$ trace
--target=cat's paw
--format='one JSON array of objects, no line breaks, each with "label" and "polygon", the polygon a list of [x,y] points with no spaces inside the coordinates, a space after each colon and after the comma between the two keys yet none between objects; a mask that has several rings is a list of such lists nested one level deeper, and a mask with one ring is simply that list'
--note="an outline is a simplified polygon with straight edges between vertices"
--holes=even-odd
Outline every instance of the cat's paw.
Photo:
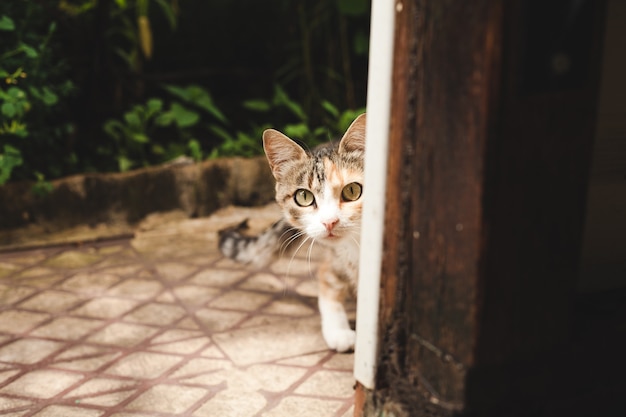
[{"label": "cat's paw", "polygon": [[336,350],[338,352],[346,352],[354,349],[356,334],[354,330],[350,329],[343,329],[337,328],[333,329],[328,329],[322,333],[329,348]]}]

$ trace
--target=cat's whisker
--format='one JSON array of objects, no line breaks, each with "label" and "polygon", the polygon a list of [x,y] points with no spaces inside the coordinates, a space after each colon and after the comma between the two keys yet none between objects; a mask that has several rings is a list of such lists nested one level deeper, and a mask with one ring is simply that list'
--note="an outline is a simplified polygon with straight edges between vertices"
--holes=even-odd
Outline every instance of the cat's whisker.
[{"label": "cat's whisker", "polygon": [[309,274],[312,278],[313,274],[313,273],[311,269],[311,259],[313,246],[315,242],[315,239],[311,239],[311,243],[308,250],[307,257],[308,264],[309,270]]},{"label": "cat's whisker", "polygon": [[303,240],[297,248],[292,255],[286,270],[285,275],[285,279],[288,278],[292,263],[295,257],[304,244],[311,238],[307,236],[306,239]]}]

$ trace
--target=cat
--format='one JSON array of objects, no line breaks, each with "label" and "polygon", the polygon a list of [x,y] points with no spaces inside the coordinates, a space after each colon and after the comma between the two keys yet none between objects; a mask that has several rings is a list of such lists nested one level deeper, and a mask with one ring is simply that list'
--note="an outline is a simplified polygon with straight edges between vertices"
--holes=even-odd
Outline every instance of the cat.
[{"label": "cat", "polygon": [[263,133],[263,147],[276,183],[276,200],[283,213],[283,218],[257,236],[246,236],[240,232],[247,227],[246,222],[219,232],[219,246],[223,254],[239,262],[261,265],[269,263],[286,245],[299,247],[298,241],[309,239],[327,248],[325,260],[318,266],[317,275],[319,286],[318,305],[320,313],[322,333],[328,347],[339,352],[351,351],[354,347],[356,334],[350,327],[343,302],[350,291],[355,296],[359,259],[359,247],[363,193],[363,172],[365,145],[365,125],[366,117],[365,112],[354,120],[339,142],[322,145],[308,151],[277,130],[269,129]]}]

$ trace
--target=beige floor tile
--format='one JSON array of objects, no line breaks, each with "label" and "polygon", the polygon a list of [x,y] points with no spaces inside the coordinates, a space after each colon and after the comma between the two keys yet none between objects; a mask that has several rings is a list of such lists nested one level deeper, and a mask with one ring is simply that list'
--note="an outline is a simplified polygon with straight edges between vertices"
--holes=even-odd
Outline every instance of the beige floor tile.
[{"label": "beige floor tile", "polygon": [[220,293],[218,288],[198,286],[199,285],[181,285],[183,286],[178,286],[172,289],[173,294],[180,300],[188,304],[195,305],[203,305]]},{"label": "beige floor tile", "polygon": [[114,285],[122,279],[118,276],[113,274],[100,272],[91,272],[89,273],[80,273],[63,282],[60,287],[69,291],[73,291],[93,296],[97,296],[105,293],[108,288]]},{"label": "beige floor tile", "polygon": [[82,397],[78,400],[81,404],[85,404],[96,405],[104,407],[112,407],[116,406],[127,399],[132,395],[135,394],[135,390],[123,390],[115,392],[87,397]]},{"label": "beige floor tile", "polygon": [[31,338],[24,338],[26,339],[21,339],[0,348],[0,361],[11,363],[29,364],[33,364],[40,361],[62,347],[63,343]]},{"label": "beige floor tile", "polygon": [[307,370],[303,368],[268,364],[263,364],[259,365],[254,365],[246,369],[246,375],[257,380],[261,389],[270,392],[279,392],[287,390],[291,386],[304,376]]},{"label": "beige floor tile", "polygon": [[148,411],[152,411],[162,413],[184,413],[209,393],[207,390],[201,388],[176,385],[166,385],[162,384],[151,388],[127,405],[127,410]]},{"label": "beige floor tile", "polygon": [[247,311],[252,311],[257,309],[271,300],[271,296],[247,291],[232,290],[217,298],[208,305],[213,308],[220,308]]},{"label": "beige floor tile", "polygon": [[103,324],[103,322],[99,320],[77,318],[73,317],[61,317],[49,323],[34,330],[31,335],[35,336],[69,340],[74,340],[79,339]]},{"label": "beige floor tile", "polygon": [[283,398],[276,407],[261,415],[264,417],[333,417],[344,403],[337,401],[317,399],[293,396]]},{"label": "beige floor tile", "polygon": [[23,267],[7,262],[0,262],[0,278],[2,278],[15,273],[21,269]]},{"label": "beige floor tile", "polygon": [[314,276],[316,268],[316,264],[308,261],[308,260],[295,257],[291,258],[283,257],[275,262],[270,266],[270,270],[280,278],[284,276],[293,276],[297,275]]},{"label": "beige floor tile", "polygon": [[14,285],[10,285],[0,284],[0,305],[7,306],[12,304],[20,300],[25,298],[37,290],[32,288]]},{"label": "beige floor tile", "polygon": [[163,288],[162,284],[157,281],[142,279],[129,279],[109,289],[108,294],[111,295],[127,297],[138,300],[145,300],[156,296]]},{"label": "beige floor tile", "polygon": [[236,390],[224,390],[217,394],[193,413],[193,417],[252,417],[262,409],[266,404],[266,399],[260,394],[256,392],[244,392]]},{"label": "beige floor tile", "polygon": [[216,346],[215,345],[211,345],[200,353],[201,356],[209,358],[224,358],[224,355],[220,349]]},{"label": "beige floor tile", "polygon": [[76,407],[62,406],[57,405],[53,405],[45,408],[41,411],[34,415],[33,417],[98,417],[104,414],[104,412],[96,410]]},{"label": "beige floor tile", "polygon": [[242,289],[265,291],[275,293],[281,293],[287,290],[287,284],[272,274],[264,273],[257,273],[238,286]]},{"label": "beige floor tile", "polygon": [[169,281],[179,281],[184,278],[185,278],[198,269],[194,266],[183,263],[171,263],[167,263],[157,264],[155,267],[159,275],[163,278]]},{"label": "beige floor tile", "polygon": [[324,370],[315,373],[300,385],[294,393],[315,396],[322,396],[348,398],[354,395],[353,384],[354,386],[354,378],[351,372],[328,371]]},{"label": "beige floor tile", "polygon": [[22,376],[8,385],[0,389],[0,393],[13,394],[27,397],[43,399],[50,398],[58,394],[83,378],[82,376],[76,374],[50,370],[35,370]]},{"label": "beige floor tile", "polygon": [[232,270],[216,269],[214,268],[205,270],[195,275],[187,282],[193,284],[204,286],[210,286],[223,288],[232,285],[246,276],[249,272],[241,269],[241,264],[235,264],[238,265],[238,270]]},{"label": "beige floor tile", "polygon": [[155,345],[163,343],[168,343],[182,341],[199,338],[203,336],[203,333],[199,331],[185,330],[180,329],[176,328],[177,329],[168,330],[152,339],[152,344]]},{"label": "beige floor tile", "polygon": [[45,265],[50,267],[70,269],[83,267],[91,265],[103,258],[95,254],[77,251],[66,251],[44,262]]},{"label": "beige floor tile", "polygon": [[138,301],[111,297],[100,297],[94,299],[72,311],[73,314],[97,318],[104,318],[109,319],[121,317],[124,314],[136,306],[137,306]]},{"label": "beige floor tile", "polygon": [[[26,406],[31,404],[31,401],[3,396],[4,395],[0,395],[0,411],[4,411],[20,407]],[[3,417],[7,414],[2,414]]]},{"label": "beige floor tile", "polygon": [[167,353],[190,354],[198,351],[210,343],[210,340],[205,337],[200,337],[198,338],[181,341],[162,344],[157,345],[153,344],[150,346],[150,350]]},{"label": "beige floor tile", "polygon": [[123,347],[128,347],[136,345],[142,342],[156,333],[158,329],[137,324],[119,323],[113,323],[88,338],[88,340],[92,342]]},{"label": "beige floor tile", "polygon": [[279,323],[284,322],[287,318],[283,316],[273,315],[269,315],[261,314],[255,311],[255,314],[242,323],[241,323],[240,327],[245,328],[260,326],[265,326]]},{"label": "beige floor tile", "polygon": [[282,360],[278,362],[279,364],[292,365],[304,366],[308,367],[313,366],[319,363],[321,359],[328,355],[328,351],[323,351],[325,352],[320,352],[311,354],[303,355],[296,356]]},{"label": "beige floor tile", "polygon": [[241,320],[246,317],[245,313],[218,310],[205,308],[197,311],[195,315],[204,328],[211,333],[224,331],[231,328]]},{"label": "beige floor tile", "polygon": [[324,368],[330,368],[351,371],[354,367],[354,353],[339,353],[336,354],[324,364]]},{"label": "beige floor tile", "polygon": [[222,334],[218,334],[213,337],[217,344],[235,363],[241,366],[278,360],[289,357],[311,353],[327,349],[320,332],[318,318],[297,320],[291,319],[274,325],[246,328]]},{"label": "beige floor tile", "polygon": [[110,274],[118,276],[129,276],[137,274],[138,271],[143,268],[143,265],[141,264],[132,263],[132,259],[129,260],[130,264],[124,265],[119,265],[103,268],[99,268],[99,273],[104,274]]},{"label": "beige floor tile", "polygon": [[50,290],[39,294],[27,300],[18,306],[21,308],[46,312],[60,312],[66,310],[84,300],[82,297],[71,293],[59,291],[54,291]]},{"label": "beige floor tile", "polygon": [[189,378],[194,377],[200,374],[204,374],[214,372],[220,370],[231,369],[232,365],[230,361],[219,359],[194,358],[170,375],[169,378],[176,379]]},{"label": "beige floor tile", "polygon": [[24,333],[33,328],[40,323],[46,320],[50,317],[48,314],[8,310],[9,311],[0,312],[0,331],[3,332],[13,334],[19,334]]},{"label": "beige floor tile", "polygon": [[82,345],[78,345],[62,353],[55,358],[55,367],[71,370],[84,371],[90,372],[98,369],[116,359],[121,353],[108,348]]},{"label": "beige floor tile", "polygon": [[16,278],[17,277],[21,279],[27,279],[31,278],[40,277],[43,275],[51,274],[55,271],[49,268],[39,267],[33,267],[25,270],[16,274]]},{"label": "beige floor tile", "polygon": [[156,378],[173,368],[181,362],[182,358],[177,356],[155,353],[141,352],[137,352],[121,359],[115,363],[105,371],[106,374],[113,375],[144,379],[151,379]]},{"label": "beige floor tile", "polygon": [[263,310],[263,313],[278,314],[292,317],[305,316],[309,316],[313,314],[317,314],[317,310],[312,308],[301,301],[293,298],[282,298],[275,301]]},{"label": "beige floor tile", "polygon": [[114,391],[124,391],[131,390],[138,385],[137,381],[106,378],[102,378],[98,377],[85,382],[75,389],[68,393],[65,397],[68,398],[75,398],[92,396],[97,395],[100,393]]},{"label": "beige floor tile", "polygon": [[19,371],[21,370],[13,369],[6,369],[1,371],[0,372],[0,384],[4,383],[6,381],[21,372]]},{"label": "beige floor tile", "polygon": [[181,318],[186,314],[186,311],[182,308],[178,306],[170,304],[154,303],[150,303],[139,308],[124,316],[124,321],[136,322],[144,324],[163,325],[168,325]]}]

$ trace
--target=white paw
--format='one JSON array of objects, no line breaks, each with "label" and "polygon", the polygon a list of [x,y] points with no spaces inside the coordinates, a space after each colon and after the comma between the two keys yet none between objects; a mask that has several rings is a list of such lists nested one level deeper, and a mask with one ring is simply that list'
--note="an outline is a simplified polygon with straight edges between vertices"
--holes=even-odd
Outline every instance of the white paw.
[{"label": "white paw", "polygon": [[325,340],[330,349],[334,349],[339,352],[345,352],[354,349],[356,334],[354,330],[349,329],[337,328],[331,329],[324,329],[323,334]]}]

